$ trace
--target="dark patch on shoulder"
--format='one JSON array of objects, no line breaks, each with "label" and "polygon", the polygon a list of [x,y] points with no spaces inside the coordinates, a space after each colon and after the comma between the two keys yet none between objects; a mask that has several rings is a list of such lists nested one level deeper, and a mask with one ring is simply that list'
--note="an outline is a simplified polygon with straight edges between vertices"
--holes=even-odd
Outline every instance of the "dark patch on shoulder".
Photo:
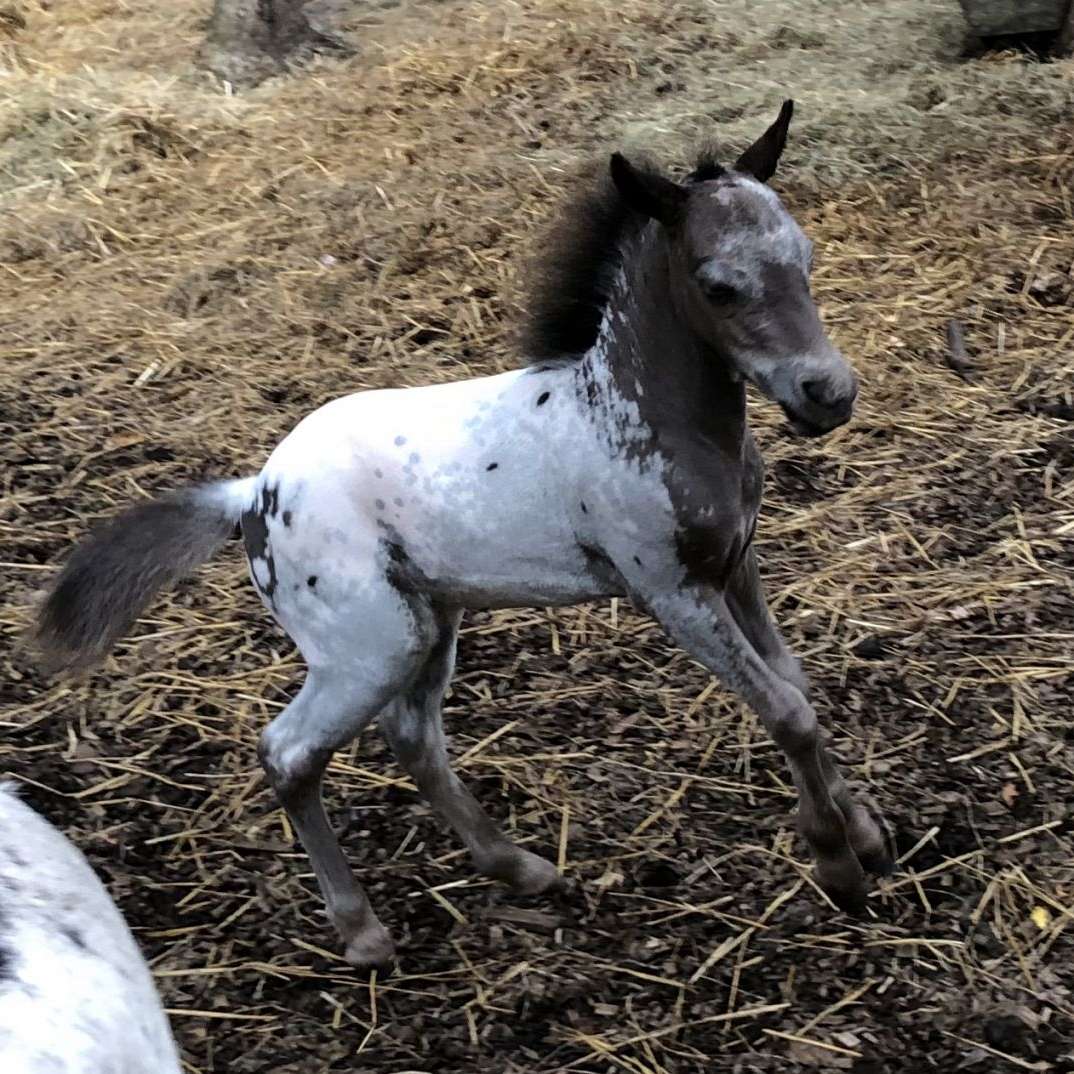
[{"label": "dark patch on shoulder", "polygon": [[735,395],[728,391],[726,432],[730,438],[725,445],[714,437],[713,441],[719,450],[698,450],[694,443],[670,452],[672,463],[666,484],[678,521],[674,544],[677,560],[684,570],[686,584],[723,589],[741,562],[752,540],[758,514],[762,470],[758,451],[745,421],[745,392],[739,386]]},{"label": "dark patch on shoulder", "polygon": [[685,568],[687,583],[723,588],[745,550],[737,539],[732,541],[730,549],[720,535],[716,527],[698,524],[680,527],[675,536],[676,555],[680,564]]},{"label": "dark patch on shoulder", "polygon": [[494,462],[489,464],[486,468],[486,472],[490,472],[498,468],[498,463]]},{"label": "dark patch on shoulder", "polygon": [[541,406],[546,403],[550,396],[550,392],[545,391],[538,397],[536,406]]},{"label": "dark patch on shoulder", "polygon": [[583,500],[580,504],[581,509],[583,513],[588,513],[588,508],[585,502]]},{"label": "dark patch on shoulder", "polygon": [[289,510],[285,510],[282,515],[282,519],[284,526],[289,528],[291,526],[292,516],[292,512]]},{"label": "dark patch on shoulder", "polygon": [[316,585],[318,580],[318,576],[314,575],[310,575],[307,580],[307,584],[309,588],[314,588]]}]

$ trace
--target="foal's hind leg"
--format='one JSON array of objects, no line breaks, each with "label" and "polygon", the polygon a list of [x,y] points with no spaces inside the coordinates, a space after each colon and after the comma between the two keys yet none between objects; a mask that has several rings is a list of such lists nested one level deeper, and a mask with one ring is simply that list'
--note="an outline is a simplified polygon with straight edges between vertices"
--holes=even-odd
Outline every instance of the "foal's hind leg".
[{"label": "foal's hind leg", "polygon": [[[797,659],[790,650],[773,620],[765,599],[755,553],[751,546],[747,551],[726,592],[727,605],[740,629],[772,671],[800,691],[808,701],[810,691],[808,681]],[[868,811],[854,799],[826,748],[821,744],[818,748],[818,759],[831,796],[845,818],[848,839],[865,871],[876,873],[890,872],[891,863],[885,840],[880,828]]]},{"label": "foal's hind leg", "polygon": [[509,842],[450,768],[442,724],[441,703],[453,670],[460,613],[445,611],[437,615],[438,635],[422,671],[406,692],[393,700],[381,715],[380,725],[401,766],[407,771],[433,809],[455,830],[470,851],[476,869],[483,874],[510,884],[518,891],[531,894],[547,890],[561,881],[553,864]]},{"label": "foal's hind leg", "polygon": [[333,752],[354,738],[375,716],[385,695],[379,690],[363,695],[350,681],[312,668],[304,685],[289,707],[264,730],[260,745],[260,758],[269,780],[311,862],[330,918],[345,946],[345,958],[356,966],[384,965],[394,957],[391,939],[376,915],[363,889],[354,877],[327,818],[322,801],[322,777]]},{"label": "foal's hind leg", "polygon": [[392,942],[349,867],[325,813],[321,795],[322,776],[333,752],[353,740],[394,695],[405,689],[424,664],[433,636],[431,611],[416,601],[407,606],[387,583],[368,586],[360,606],[349,600],[337,607],[309,605],[300,616],[289,606],[277,610],[279,618],[309,662],[308,679],[290,705],[264,730],[259,751],[265,771],[313,866],[331,920],[343,940],[347,960],[357,966],[381,965],[392,960]]}]

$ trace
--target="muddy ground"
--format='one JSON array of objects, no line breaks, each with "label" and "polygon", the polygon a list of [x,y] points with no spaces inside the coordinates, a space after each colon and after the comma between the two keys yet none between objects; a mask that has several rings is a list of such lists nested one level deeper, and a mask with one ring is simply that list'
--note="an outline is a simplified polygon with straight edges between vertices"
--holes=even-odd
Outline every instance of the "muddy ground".
[{"label": "muddy ground", "polygon": [[[107,881],[150,958],[190,1072],[549,1072],[1074,1070],[1071,658],[1074,647],[1074,358],[1074,63],[967,47],[957,5],[941,0],[872,4],[538,0],[325,5],[360,51],[232,96],[193,66],[207,11],[202,4],[26,3],[0,26],[0,222],[2,699],[0,768],[79,843]],[[527,904],[473,878],[371,732],[330,769],[329,805],[402,954],[395,976],[366,982],[341,962],[309,871],[258,771],[257,732],[297,689],[302,666],[255,599],[237,545],[154,608],[101,671],[77,683],[43,681],[17,643],[32,604],[72,539],[111,508],[195,477],[254,472],[278,438],[315,405],[353,389],[463,377],[513,366],[525,261],[580,162],[615,147],[649,148],[680,170],[696,140],[717,136],[734,152],[764,127],[787,94],[800,104],[778,189],[817,243],[816,292],[834,336],[856,363],[864,386],[855,422],[821,442],[796,440],[760,399],[753,408],[770,471],[758,544],[774,607],[813,679],[818,707],[850,772],[888,816],[902,863],[857,921],[828,909],[811,883],[784,765],[751,716],[625,603],[468,616],[447,718],[460,773],[519,840],[561,861],[572,890]],[[963,321],[973,369],[963,378],[945,360],[944,324]]]}]

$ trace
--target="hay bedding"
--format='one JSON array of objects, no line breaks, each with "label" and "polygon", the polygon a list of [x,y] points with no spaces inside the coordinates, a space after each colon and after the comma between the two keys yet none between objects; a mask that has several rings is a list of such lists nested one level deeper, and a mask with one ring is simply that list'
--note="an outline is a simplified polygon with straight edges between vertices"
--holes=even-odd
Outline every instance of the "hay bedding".
[{"label": "hay bedding", "polygon": [[[786,770],[754,721],[625,604],[469,616],[448,716],[460,769],[480,798],[524,841],[559,857],[576,888],[567,898],[522,904],[468,875],[460,852],[419,803],[372,733],[331,767],[329,803],[385,917],[403,943],[402,969],[387,981],[359,982],[339,959],[308,869],[256,768],[256,732],[293,691],[301,668],[256,601],[235,548],[159,605],[101,672],[78,684],[42,683],[13,643],[4,649],[1,765],[77,840],[106,878],[151,958],[192,1072],[481,1071],[1071,1070],[1072,775],[1070,740],[1074,507],[1071,67],[1003,53],[961,64],[959,14],[929,0],[883,5],[534,2],[333,7],[364,48],[349,64],[322,63],[242,97],[225,97],[190,66],[205,12],[77,0],[22,7],[27,25],[4,45],[2,273],[2,623],[12,643],[55,559],[93,517],[136,496],[200,475],[250,472],[301,414],[346,390],[476,374],[509,366],[521,260],[581,156],[622,141],[674,151],[711,125],[740,146],[789,88],[803,104],[781,188],[819,245],[818,293],[831,326],[862,372],[865,390],[855,423],[820,443],[791,440],[768,405],[755,408],[771,472],[760,546],[773,603],[807,666],[840,751],[894,821],[904,871],[882,886],[867,923],[826,912],[792,833]],[[944,325],[962,320],[973,368],[964,381],[945,364]]]}]

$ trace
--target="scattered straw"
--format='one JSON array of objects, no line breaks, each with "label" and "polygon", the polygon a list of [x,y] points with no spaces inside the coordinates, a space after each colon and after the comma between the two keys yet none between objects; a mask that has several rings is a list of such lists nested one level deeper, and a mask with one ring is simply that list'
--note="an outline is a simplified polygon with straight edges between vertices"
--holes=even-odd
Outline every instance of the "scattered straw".
[{"label": "scattered straw", "polygon": [[[191,1072],[463,1069],[501,1074],[709,1069],[715,1060],[773,1072],[820,1062],[874,1065],[905,1054],[954,1071],[968,1056],[1037,1070],[1069,1049],[1074,855],[1069,824],[1074,502],[1072,308],[1074,241],[1073,61],[1040,64],[1015,51],[963,58],[963,20],[951,0],[845,5],[571,0],[327,5],[362,46],[354,59],[325,59],[247,94],[228,94],[192,66],[209,4],[23,3],[0,44],[0,319],[5,347],[0,415],[0,630],[4,631],[0,768],[73,837],[101,871],[150,958]],[[688,144],[717,134],[733,152],[759,131],[787,94],[800,103],[777,187],[818,247],[814,287],[827,324],[862,376],[856,420],[820,442],[789,437],[775,407],[754,398],[753,413],[769,476],[757,546],[773,610],[811,678],[813,697],[850,777],[867,786],[893,824],[903,872],[879,884],[865,921],[849,921],[820,898],[791,816],[795,794],[783,761],[756,720],[625,601],[467,615],[446,720],[461,775],[508,833],[570,870],[572,892],[530,905],[472,878],[465,854],[421,804],[374,731],[336,757],[325,782],[330,813],[402,955],[398,973],[369,987],[343,963],[306,859],[259,773],[256,736],[299,686],[302,664],[258,603],[235,547],[157,604],[101,671],[75,683],[43,683],[13,644],[53,564],[94,519],[132,500],[205,475],[253,473],[282,435],[315,406],[346,391],[455,379],[514,366],[522,265],[581,159],[620,147],[649,149],[681,167]],[[974,362],[972,381],[948,367],[947,323],[957,319]]]}]

